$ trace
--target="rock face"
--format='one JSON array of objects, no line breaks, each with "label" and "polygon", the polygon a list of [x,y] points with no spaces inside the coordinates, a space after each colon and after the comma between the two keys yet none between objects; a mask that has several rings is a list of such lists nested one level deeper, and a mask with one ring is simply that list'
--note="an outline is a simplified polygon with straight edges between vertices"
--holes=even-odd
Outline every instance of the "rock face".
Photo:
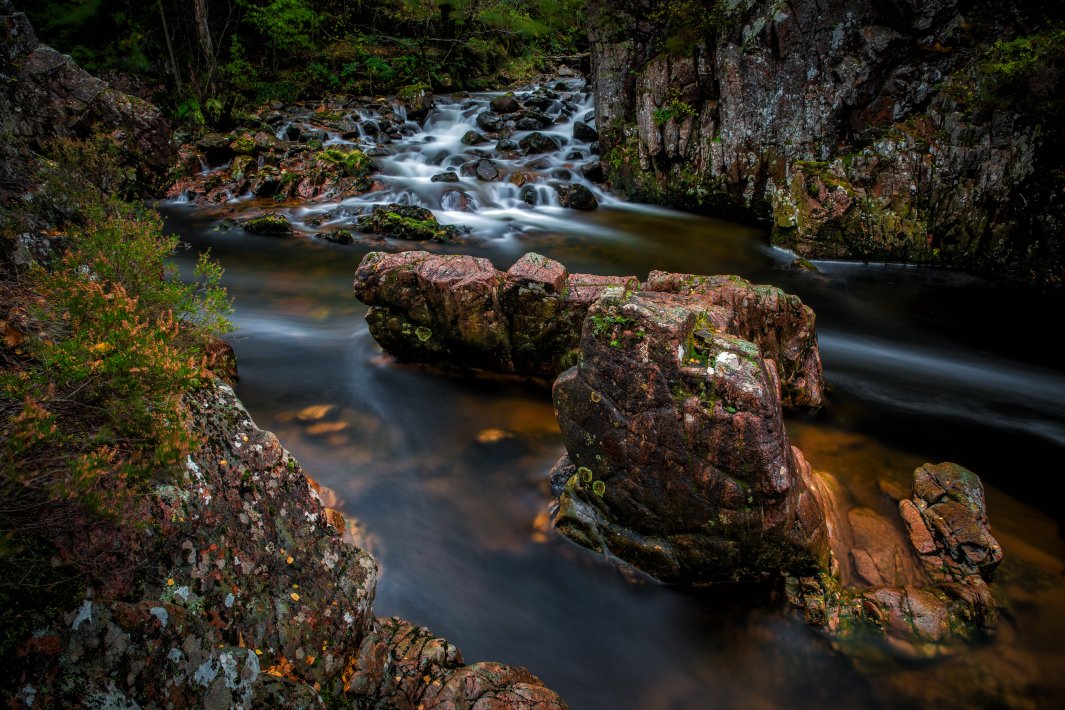
[{"label": "rock face", "polygon": [[[344,523],[338,513],[324,508],[315,488],[274,435],[257,428],[229,387],[218,383],[189,401],[194,426],[205,434],[205,444],[188,460],[183,481],[158,486],[146,504],[147,527],[130,526],[126,534],[135,537],[154,529],[147,543],[130,539],[130,550],[151,549],[137,564],[144,586],[142,600],[114,600],[90,590],[83,604],[69,613],[64,623],[28,641],[22,654],[27,672],[20,684],[33,689],[36,706],[181,707],[228,708],[279,707],[322,708],[321,692],[359,707],[439,707],[566,708],[565,704],[526,670],[486,662],[467,666],[455,646],[400,619],[376,619],[372,612],[378,568],[370,554],[344,542],[332,525]],[[56,677],[77,677],[78,683],[59,687]]]},{"label": "rock face", "polygon": [[776,371],[751,343],[718,330],[712,305],[690,295],[608,289],[591,307],[582,329],[579,364],[559,376],[554,385],[555,407],[569,457],[556,467],[555,480],[568,477],[559,496],[555,528],[581,545],[619,558],[663,581],[691,583],[768,580],[786,570],[816,570],[827,561],[828,540],[821,509],[810,487],[810,470],[799,451],[791,447],[784,429]]},{"label": "rock face", "polygon": [[561,263],[530,252],[503,273],[486,260],[468,256],[407,252],[391,254],[374,252],[365,256],[354,277],[355,296],[371,307],[367,317],[372,335],[384,349],[403,359],[486,369],[508,373],[553,377],[577,363],[588,310],[610,285],[629,291],[683,296],[702,309],[714,329],[752,341],[771,365],[782,384],[785,407],[815,407],[821,405],[823,383],[812,310],[777,288],[753,285],[738,277],[705,277],[654,271],[643,285],[634,277],[610,277],[569,273]]},{"label": "rock face", "polygon": [[143,100],[121,93],[77,66],[71,58],[39,43],[31,24],[24,13],[14,11],[9,1],[3,0],[0,4],[0,132],[11,139],[26,139],[39,142],[54,138],[84,139],[102,137],[110,141],[118,152],[122,165],[135,172],[140,183],[150,187],[158,186],[165,177],[174,157],[170,128],[161,111]]},{"label": "rock face", "polygon": [[[597,120],[607,169],[613,184],[645,199],[710,212],[743,214],[772,220],[774,241],[807,257],[940,263],[1058,283],[1065,272],[1065,245],[1062,241],[1063,209],[1057,182],[1046,177],[1061,172],[1063,132],[1045,129],[1048,113],[1058,114],[1065,76],[1059,67],[1065,48],[1051,29],[1061,21],[1060,9],[1032,5],[1015,14],[991,0],[965,3],[955,0],[888,2],[729,0],[687,18],[683,6],[672,7],[672,23],[647,0],[589,2],[589,24]],[[1024,68],[1009,62],[1024,54]]]}]

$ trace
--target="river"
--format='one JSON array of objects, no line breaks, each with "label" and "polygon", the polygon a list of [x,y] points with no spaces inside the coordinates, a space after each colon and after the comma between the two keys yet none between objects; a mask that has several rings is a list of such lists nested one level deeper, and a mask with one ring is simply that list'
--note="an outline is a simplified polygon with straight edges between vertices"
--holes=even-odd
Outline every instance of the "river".
[{"label": "river", "polygon": [[[283,240],[217,228],[223,211],[174,202],[159,204],[169,227],[193,248],[178,257],[186,269],[206,247],[225,267],[224,283],[235,300],[233,343],[241,369],[238,393],[260,426],[274,431],[314,478],[335,492],[355,538],[376,556],[382,568],[375,611],[425,625],[461,648],[467,661],[492,660],[526,666],[576,708],[873,707],[965,697],[952,678],[980,675],[991,697],[1009,705],[1052,704],[1065,694],[1065,545],[1058,529],[1063,516],[1055,491],[1065,448],[1065,375],[1055,343],[1065,298],[1018,286],[930,268],[818,262],[818,273],[789,269],[793,256],[773,248],[760,228],[623,202],[593,186],[601,207],[589,213],[562,209],[544,180],[533,210],[519,200],[517,187],[467,178],[458,184],[431,183],[429,176],[469,158],[459,140],[490,95],[443,101],[424,127],[387,147],[392,155],[378,157],[381,190],[340,204],[281,206],[299,227],[317,215],[343,225],[375,203],[405,201],[432,208],[443,222],[469,225],[472,231],[455,244],[422,245],[364,237],[345,247],[303,234]],[[1006,556],[998,577],[1012,600],[996,638],[937,664],[913,664],[882,658],[852,662],[794,616],[770,591],[739,586],[692,590],[649,583],[558,537],[546,522],[548,469],[564,451],[545,383],[451,372],[393,362],[374,344],[350,287],[355,266],[368,251],[416,248],[484,256],[504,270],[528,250],[558,259],[573,272],[645,276],[652,269],[711,274],[732,273],[797,294],[815,310],[829,396],[823,412],[789,418],[789,433],[815,468],[836,474],[859,503],[884,510],[878,480],[907,484],[916,465],[953,460],[977,472],[987,485],[990,519]],[[550,131],[572,142],[572,121],[591,110],[587,96],[576,94],[569,110]],[[574,170],[583,160],[565,157],[588,146],[573,142],[542,164],[541,171]],[[461,212],[454,188],[464,190],[476,213]],[[243,199],[237,209],[273,205]]]}]

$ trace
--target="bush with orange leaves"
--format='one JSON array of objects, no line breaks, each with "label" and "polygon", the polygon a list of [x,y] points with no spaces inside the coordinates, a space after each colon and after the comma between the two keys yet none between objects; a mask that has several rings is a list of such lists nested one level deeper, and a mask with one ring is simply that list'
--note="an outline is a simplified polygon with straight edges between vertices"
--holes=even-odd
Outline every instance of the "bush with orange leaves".
[{"label": "bush with orange leaves", "polygon": [[[18,608],[29,597],[69,596],[88,583],[122,594],[137,584],[129,531],[146,520],[143,493],[154,483],[172,481],[198,440],[188,425],[183,396],[210,381],[203,350],[210,337],[228,330],[229,299],[219,284],[222,269],[207,257],[201,259],[192,282],[182,282],[168,259],[179,245],[177,238],[164,235],[158,213],[143,207],[92,194],[80,197],[79,219],[64,225],[66,248],[49,263],[0,270],[1,322],[0,351],[0,603]],[[14,628],[0,633],[0,657],[33,620],[47,616],[48,608],[38,608]]]}]

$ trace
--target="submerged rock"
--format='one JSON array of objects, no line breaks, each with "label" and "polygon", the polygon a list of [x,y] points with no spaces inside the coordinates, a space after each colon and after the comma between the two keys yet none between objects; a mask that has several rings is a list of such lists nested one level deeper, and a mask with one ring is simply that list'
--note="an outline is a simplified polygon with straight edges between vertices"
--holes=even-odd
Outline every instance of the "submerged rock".
[{"label": "submerged rock", "polygon": [[491,100],[490,105],[492,111],[498,114],[509,114],[522,110],[522,106],[517,100],[512,93],[508,93],[501,96],[496,97]]},{"label": "submerged rock", "polygon": [[564,183],[556,186],[556,190],[559,194],[560,203],[563,207],[586,211],[595,209],[599,206],[597,200],[589,189],[577,183]]},{"label": "submerged rock", "polygon": [[459,175],[452,171],[447,171],[445,172],[435,174],[430,178],[431,182],[435,182],[456,183],[460,181]]}]

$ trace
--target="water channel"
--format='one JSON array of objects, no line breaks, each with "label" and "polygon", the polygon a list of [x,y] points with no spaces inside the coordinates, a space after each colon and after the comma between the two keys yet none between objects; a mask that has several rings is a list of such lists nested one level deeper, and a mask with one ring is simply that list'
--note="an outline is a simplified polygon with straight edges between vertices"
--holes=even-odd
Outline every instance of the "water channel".
[{"label": "water channel", "polygon": [[[1055,332],[1065,298],[949,271],[901,266],[818,262],[818,273],[790,269],[792,255],[772,248],[764,229],[625,202],[580,179],[578,167],[589,158],[589,145],[573,138],[572,123],[591,110],[589,97],[578,92],[545,108],[558,122],[545,132],[568,144],[533,167],[538,205],[530,208],[514,185],[464,178],[458,183],[431,182],[430,176],[476,158],[460,140],[491,95],[439,100],[437,112],[380,151],[378,190],[340,203],[309,205],[240,199],[223,208],[161,203],[168,227],[193,248],[179,257],[185,268],[207,247],[226,269],[224,282],[234,299],[240,395],[261,428],[273,430],[315,478],[334,492],[356,539],[376,556],[382,568],[375,611],[424,624],[461,648],[467,661],[492,660],[526,666],[576,708],[875,707],[915,701],[949,704],[957,677],[980,677],[992,696],[1009,703],[1051,704],[1065,692],[1065,544],[1059,531],[1062,508],[1054,493],[1065,453],[1065,375]],[[886,510],[880,479],[908,485],[913,468],[926,461],[955,461],[979,473],[987,486],[991,522],[1007,556],[998,575],[1012,602],[995,640],[976,645],[951,661],[918,664],[876,657],[856,663],[802,623],[771,591],[745,588],[681,589],[645,581],[556,536],[547,522],[547,471],[563,450],[546,383],[396,364],[373,343],[350,287],[355,267],[367,251],[411,248],[483,256],[504,270],[528,250],[559,260],[573,272],[645,276],[652,269],[708,274],[729,272],[797,294],[815,310],[830,402],[821,413],[789,419],[789,433],[815,468],[833,472],[860,504]],[[358,235],[354,247],[317,239],[315,230],[346,225],[378,203],[405,202],[432,208],[441,221],[471,227],[456,244],[417,244]],[[262,208],[283,212],[305,232],[283,240],[217,228],[224,213]],[[551,186],[553,180],[579,181],[595,191],[601,206],[591,213],[562,209]],[[523,168],[531,158],[497,158],[505,172]]]}]

